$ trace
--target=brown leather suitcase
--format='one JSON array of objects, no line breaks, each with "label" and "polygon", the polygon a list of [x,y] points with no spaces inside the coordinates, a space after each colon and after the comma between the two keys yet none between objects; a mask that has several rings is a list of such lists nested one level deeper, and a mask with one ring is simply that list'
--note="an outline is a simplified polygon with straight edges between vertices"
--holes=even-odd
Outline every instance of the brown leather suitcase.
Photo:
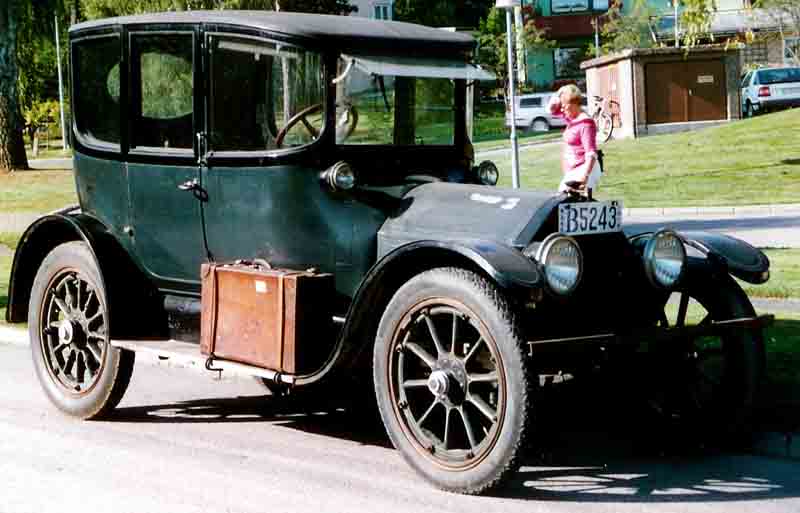
[{"label": "brown leather suitcase", "polygon": [[297,271],[270,268],[257,264],[236,262],[232,264],[211,263],[202,265],[201,353],[215,358],[239,362],[284,373],[295,374],[311,372],[323,363],[331,346],[330,339],[335,336],[332,320],[332,305],[335,293],[333,276],[312,271]]}]

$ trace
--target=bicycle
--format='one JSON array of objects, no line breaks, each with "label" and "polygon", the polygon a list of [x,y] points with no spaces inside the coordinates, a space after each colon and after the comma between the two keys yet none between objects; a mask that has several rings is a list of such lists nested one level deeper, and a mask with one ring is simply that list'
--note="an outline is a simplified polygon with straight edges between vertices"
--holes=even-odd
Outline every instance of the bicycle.
[{"label": "bicycle", "polygon": [[614,113],[612,110],[612,105],[620,105],[616,101],[600,96],[594,95],[593,98],[595,106],[594,110],[591,116],[595,122],[597,127],[597,141],[601,143],[607,142],[611,137],[613,131],[614,125],[613,121],[614,117]]}]

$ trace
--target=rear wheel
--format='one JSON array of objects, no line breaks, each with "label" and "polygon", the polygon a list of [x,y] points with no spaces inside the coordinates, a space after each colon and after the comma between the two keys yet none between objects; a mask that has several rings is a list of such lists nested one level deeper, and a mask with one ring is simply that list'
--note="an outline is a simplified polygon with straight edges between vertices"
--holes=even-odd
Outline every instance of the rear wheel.
[{"label": "rear wheel", "polygon": [[531,400],[526,357],[517,321],[509,304],[492,284],[472,272],[444,267],[422,273],[401,287],[390,302],[380,322],[374,353],[374,379],[379,410],[391,440],[411,466],[427,480],[440,488],[461,493],[480,493],[497,486],[519,466],[519,455],[531,423]]},{"label": "rear wheel", "polygon": [[43,261],[36,275],[31,293],[28,322],[34,366],[40,382],[49,399],[61,410],[71,415],[85,419],[100,417],[112,410],[122,398],[131,378],[135,357],[134,353],[109,346],[108,304],[99,271],[89,250],[83,242],[69,242],[56,247]]},{"label": "rear wheel", "polygon": [[751,118],[755,115],[754,109],[752,104],[749,100],[746,102],[745,109],[745,117],[747,118]]},{"label": "rear wheel", "polygon": [[[717,439],[723,434],[729,440],[743,439],[752,431],[755,404],[765,365],[762,334],[759,328],[737,328],[712,336],[693,337],[654,344],[651,353],[656,384],[656,405],[668,416],[690,426],[695,433]],[[666,328],[701,326],[710,322],[756,316],[744,291],[728,276],[723,279],[709,279],[702,283],[694,283],[675,293],[666,307],[660,325]]]},{"label": "rear wheel", "polygon": [[536,118],[531,124],[531,130],[535,132],[546,132],[550,130],[550,126],[547,120],[543,118]]},{"label": "rear wheel", "polygon": [[603,143],[607,142],[611,138],[613,131],[613,120],[611,115],[605,112],[595,118],[597,126],[597,141]]}]

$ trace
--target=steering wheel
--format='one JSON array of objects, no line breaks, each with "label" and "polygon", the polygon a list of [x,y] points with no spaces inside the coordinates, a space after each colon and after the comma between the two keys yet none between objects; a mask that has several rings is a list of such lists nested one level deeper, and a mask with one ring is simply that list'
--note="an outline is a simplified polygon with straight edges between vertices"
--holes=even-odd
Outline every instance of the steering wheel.
[{"label": "steering wheel", "polygon": [[[304,126],[314,140],[319,136],[319,131],[307,120],[308,116],[321,112],[323,108],[323,103],[317,103],[302,110],[290,118],[282,128],[278,132],[275,138],[275,144],[277,148],[281,148],[287,134],[297,123],[302,122]],[[349,103],[345,103],[347,116],[342,115],[340,119],[336,121],[337,137],[337,141],[342,141],[351,135],[355,129],[358,122],[358,114],[355,106]],[[339,132],[340,127],[345,127],[342,133]]]}]

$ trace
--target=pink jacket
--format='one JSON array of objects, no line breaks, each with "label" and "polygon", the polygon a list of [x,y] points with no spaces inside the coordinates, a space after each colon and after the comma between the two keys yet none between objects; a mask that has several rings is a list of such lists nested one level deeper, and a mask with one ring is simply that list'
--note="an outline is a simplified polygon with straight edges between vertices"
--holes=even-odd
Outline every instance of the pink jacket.
[{"label": "pink jacket", "polygon": [[567,125],[563,133],[562,166],[562,171],[564,174],[583,165],[588,157],[597,155],[596,136],[596,126],[594,120],[585,113],[580,113],[576,118],[572,119],[567,118],[562,111],[560,104],[555,105],[551,105],[551,114],[565,118]]}]

